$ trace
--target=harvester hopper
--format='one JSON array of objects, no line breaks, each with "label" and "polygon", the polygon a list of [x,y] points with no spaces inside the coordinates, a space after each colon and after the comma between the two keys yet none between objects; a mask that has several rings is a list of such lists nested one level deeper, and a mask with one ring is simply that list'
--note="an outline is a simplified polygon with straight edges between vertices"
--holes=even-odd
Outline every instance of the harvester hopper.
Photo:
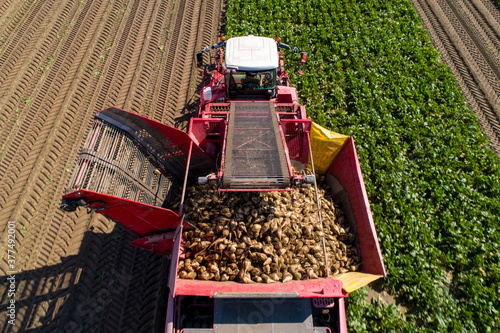
[{"label": "harvester hopper", "polygon": [[[230,39],[208,47],[203,51],[216,50],[214,69],[210,76],[210,81],[201,92],[199,115],[191,119],[188,133],[115,107],[99,112],[80,156],[74,173],[60,207],[70,212],[80,206],[105,215],[139,237],[131,244],[172,258],[168,282],[169,290],[166,332],[231,332],[245,330],[255,332],[302,331],[307,332],[346,331],[343,300],[350,292],[386,274],[384,268],[353,139],[326,131],[307,119],[305,108],[299,104],[296,89],[290,86],[283,64],[282,50],[300,50],[264,37],[248,36]],[[196,221],[187,221],[182,213],[187,184],[215,184],[220,191],[290,191],[297,187],[316,186],[315,170],[325,175],[333,196],[342,207],[357,236],[357,248],[362,260],[361,270],[314,279],[263,284],[180,279],[177,275],[179,259],[185,254],[181,235],[183,231],[195,227]],[[190,311],[195,308],[208,313],[207,329],[193,329]],[[180,207],[173,209],[172,202],[175,196],[180,197]],[[244,79],[248,76],[256,85],[247,85]],[[328,323],[322,324],[320,319],[328,313]],[[203,58],[201,53],[196,57],[201,66]]]}]

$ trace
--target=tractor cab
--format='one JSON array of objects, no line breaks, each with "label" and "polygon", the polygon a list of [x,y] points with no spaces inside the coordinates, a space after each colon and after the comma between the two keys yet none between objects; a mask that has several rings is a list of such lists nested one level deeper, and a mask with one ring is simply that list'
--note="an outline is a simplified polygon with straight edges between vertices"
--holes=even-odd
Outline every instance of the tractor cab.
[{"label": "tractor cab", "polygon": [[276,41],[270,38],[250,35],[248,36],[232,38],[227,41],[226,45],[224,66],[226,70],[225,75],[225,82],[228,95],[230,99],[244,99],[249,96],[254,99],[259,95],[268,99],[276,96],[277,75],[277,71],[279,64],[278,50]]}]

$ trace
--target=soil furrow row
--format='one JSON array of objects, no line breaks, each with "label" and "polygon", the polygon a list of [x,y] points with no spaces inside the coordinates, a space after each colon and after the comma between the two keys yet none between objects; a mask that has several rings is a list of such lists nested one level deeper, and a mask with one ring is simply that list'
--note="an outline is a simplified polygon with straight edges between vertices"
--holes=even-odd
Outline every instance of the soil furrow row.
[{"label": "soil furrow row", "polygon": [[[177,21],[176,18],[179,11],[179,2],[168,1],[168,6],[163,3],[160,5],[155,23],[154,31],[165,29],[160,35],[165,35],[158,42],[158,50],[148,51],[148,58],[145,65],[151,71],[145,71],[138,84],[146,90],[141,99],[135,99],[136,104],[141,103],[137,107],[141,109],[144,116],[154,119],[155,105],[155,97],[163,79],[163,75],[165,72],[165,58],[164,54],[171,52],[169,47],[172,43],[172,36],[175,36],[174,28]],[[166,20],[168,26],[164,28],[162,27]]]},{"label": "soil furrow row", "polygon": [[[67,135],[66,137],[67,132],[65,133],[63,132],[62,134],[56,132],[58,137],[60,138],[59,140],[61,141],[61,138],[67,140]],[[69,59],[68,61],[73,64],[73,67],[71,68],[76,68],[79,66],[75,65],[79,63],[73,60],[76,60],[74,59]],[[71,72],[70,75],[67,80],[72,81],[73,79]],[[59,147],[57,147],[57,143],[56,141],[54,147],[56,151],[57,151]],[[60,169],[64,169],[64,165],[58,165]],[[92,12],[92,16],[95,16],[96,12]],[[84,44],[84,45],[88,45],[89,43],[89,41]],[[82,57],[85,53],[85,50],[83,50]],[[80,123],[74,123],[74,125],[78,125]],[[89,112],[86,110],[84,110],[84,112]],[[63,96],[67,95],[65,94],[61,95]],[[75,83],[78,81],[74,81]],[[64,74],[65,73],[61,74],[64,75]],[[63,129],[65,128],[63,127],[62,127]]]},{"label": "soil furrow row", "polygon": [[[16,131],[24,119],[25,111],[29,106],[34,87],[41,81],[47,66],[49,55],[53,54],[54,50],[48,50],[51,42],[56,39],[57,32],[61,27],[62,23],[68,18],[67,12],[64,10],[54,24],[50,24],[50,18],[45,15],[52,6],[36,17],[45,22],[39,24],[39,32],[43,31],[43,34],[39,34],[29,40],[29,44],[16,49],[16,55],[8,59],[6,66],[8,69],[0,72],[1,81],[0,86],[0,126],[0,135],[7,138],[13,134],[8,131]],[[4,152],[6,145],[9,143],[8,140],[0,146],[0,152]],[[20,40],[23,37],[18,36]]]},{"label": "soil furrow row", "polygon": [[484,4],[481,0],[473,0],[470,2],[464,3],[463,5],[467,6],[473,15],[475,20],[481,24],[483,30],[486,32],[488,41],[494,44],[497,49],[500,49],[500,24],[491,13],[487,9]]},{"label": "soil furrow row", "polygon": [[445,12],[452,23],[455,29],[471,53],[490,84],[494,90],[497,97],[500,95],[500,67],[498,64],[498,50],[492,53],[493,44],[488,40],[481,26],[481,23],[473,20],[473,15],[468,11],[466,6],[461,7],[459,3],[454,3],[448,0],[441,7],[445,8]]},{"label": "soil furrow row", "polygon": [[[113,245],[112,241],[109,245],[113,252],[116,252],[116,246],[113,246]],[[104,258],[110,259],[109,258],[111,257],[108,255],[104,254]],[[102,266],[106,267],[105,265],[101,265],[101,264],[97,266],[99,267],[103,267]],[[94,289],[96,289],[96,286],[95,286],[91,288]],[[91,252],[94,252],[93,249],[90,249]],[[101,253],[98,255],[102,255],[102,252],[98,252]],[[131,246],[127,244],[126,244],[126,246]],[[119,254],[122,251],[118,251]],[[92,297],[92,295],[88,295],[91,297]]]},{"label": "soil furrow row", "polygon": [[472,71],[480,71],[479,66],[471,66],[463,56],[459,49],[463,44],[454,43],[456,36],[450,36],[450,32],[446,30],[445,26],[448,22],[443,17],[438,15],[439,11],[436,12],[430,1],[420,1],[414,0],[413,3],[423,21],[424,25],[429,31],[433,43],[440,53],[442,58],[450,68],[463,92],[467,104],[476,115],[489,139],[491,147],[500,155],[500,122],[481,86],[479,85],[477,79],[481,76]]},{"label": "soil furrow row", "polygon": [[[7,58],[5,64],[13,62],[17,67],[6,75],[0,86],[0,132],[9,138],[0,157],[0,218],[16,220],[18,230],[19,266],[25,270],[20,277],[24,283],[19,289],[18,327],[2,327],[3,331],[78,331],[82,330],[151,332],[163,331],[165,310],[167,260],[163,257],[132,247],[129,243],[136,238],[98,214],[64,213],[56,208],[68,181],[78,153],[89,130],[94,113],[113,104],[173,124],[183,111],[197,83],[193,76],[200,71],[192,68],[194,49],[216,41],[222,0],[213,2],[203,1],[147,1],[143,0],[102,2],[98,0],[64,2],[41,0],[21,3],[0,4],[12,15],[0,31],[0,50],[9,47],[11,56],[24,44],[26,52],[21,59]],[[1,258],[0,271],[5,271],[5,259]],[[48,11],[44,21],[35,19]],[[0,24],[5,16],[0,12]],[[28,23],[26,17],[36,18]],[[3,122],[3,114],[10,124]]]},{"label": "soil furrow row", "polygon": [[484,18],[485,20],[495,33],[496,39],[500,39],[500,13],[498,9],[491,1],[487,0],[472,0],[473,5],[474,5]]},{"label": "soil furrow row", "polygon": [[[51,153],[54,154],[53,165],[57,168],[52,168],[50,169],[55,170],[54,175],[59,181],[52,186],[51,193],[54,193],[55,200],[57,200],[57,194],[62,192],[68,180],[68,174],[64,171],[65,166],[66,156],[58,157],[56,153],[64,150],[64,141],[68,134],[72,132],[76,134],[83,131],[78,126],[83,124],[76,124],[75,128],[68,127],[64,131],[64,127],[58,124],[63,123],[66,115],[62,113],[57,122],[58,126],[55,126],[61,130],[58,134],[51,137],[52,144],[48,145],[52,151]],[[61,235],[64,235],[64,224],[54,223],[54,221],[61,221],[56,216],[61,214],[54,205],[42,205],[40,208],[42,212],[41,216],[50,224],[51,228],[57,229],[57,240],[61,251],[65,252],[67,248],[68,243],[61,240]],[[68,105],[77,103],[77,101],[67,99],[63,97],[59,100],[61,109],[65,110]],[[84,47],[79,50],[82,52],[81,59],[85,54],[85,48],[90,42],[92,36],[88,36],[90,37],[83,45]],[[49,255],[51,260],[57,260],[59,257],[57,251],[52,251]],[[81,118],[82,113],[87,117],[89,114],[89,110],[85,109],[80,109],[79,112]],[[75,66],[74,71],[76,72],[79,66]],[[96,10],[102,6],[94,6]],[[39,264],[43,264],[43,261],[36,263]],[[93,30],[97,29],[97,23],[96,26]],[[89,17],[94,17],[97,15],[93,15]],[[83,139],[82,135],[79,139]]]},{"label": "soil furrow row", "polygon": [[[48,73],[41,81],[41,77],[36,76],[29,79],[31,83],[29,88],[22,94],[28,94],[28,96],[36,96],[33,100],[25,104],[26,112],[18,111],[21,113],[18,120],[19,126],[14,127],[8,135],[12,137],[12,141],[7,140],[2,149],[2,159],[0,163],[0,180],[12,162],[12,157],[17,154],[18,149],[24,149],[32,152],[30,148],[30,142],[24,142],[30,138],[40,141],[41,139],[37,131],[45,121],[46,115],[43,114],[50,111],[51,106],[50,104],[54,99],[61,85],[65,69],[71,64],[72,53],[77,46],[73,45],[73,50],[68,53],[69,47],[73,41],[74,34],[70,34],[65,44],[57,55],[57,59],[52,63]],[[57,41],[51,40],[52,48],[47,47],[47,52],[45,56],[55,53],[59,43]],[[72,31],[78,31],[78,20]],[[64,65],[61,60],[66,58]],[[37,67],[37,64],[32,65]],[[56,74],[59,77],[55,78]]]},{"label": "soil furrow row", "polygon": [[12,2],[7,1],[2,4],[2,10],[0,13],[0,48],[2,48],[18,35],[14,32],[19,29],[22,21],[26,14],[26,12],[30,10],[30,7],[37,2],[32,0],[30,1],[18,1]]},{"label": "soil furrow row", "polygon": [[[114,260],[115,265],[119,266],[121,275],[116,284],[116,288],[123,291],[119,293],[113,293],[111,303],[113,305],[109,310],[105,319],[101,324],[106,332],[117,332],[124,331],[122,325],[129,321],[133,323],[137,321],[138,311],[133,311],[129,313],[126,313],[127,308],[135,308],[139,302],[139,299],[135,298],[133,303],[128,298],[133,291],[130,284],[134,282],[133,271],[136,267],[141,266],[143,263],[137,259],[136,255],[138,250],[137,248],[133,248],[127,244],[135,238],[130,235],[122,234],[124,241],[117,244],[120,248],[120,256]],[[126,325],[125,330],[136,331],[135,327]]]},{"label": "soil furrow row", "polygon": [[[3,84],[5,79],[11,71],[19,68],[20,64],[26,62],[27,55],[38,39],[36,37],[42,33],[46,25],[48,24],[47,17],[53,4],[45,6],[43,1],[35,2],[33,10],[30,10],[28,15],[24,18],[22,26],[14,34],[13,38],[10,38],[9,43],[2,48],[2,53],[0,57],[0,84]],[[34,41],[34,43],[29,42]]]},{"label": "soil furrow row", "polygon": [[467,32],[459,22],[459,20],[447,4],[440,4],[433,1],[429,1],[430,6],[442,23],[447,34],[451,39],[458,51],[460,55],[465,61],[469,68],[474,68],[477,70],[470,70],[477,82],[481,87],[491,104],[495,104],[497,97],[495,90],[495,87],[491,86],[490,81],[488,78],[492,73],[491,69],[488,65],[486,60],[470,38]]},{"label": "soil furrow row", "polygon": [[[193,65],[193,58],[195,51],[198,23],[199,25],[200,7],[195,1],[187,1],[185,5],[187,15],[183,16],[183,20],[178,23],[179,29],[183,30],[186,37],[178,41],[175,53],[167,62],[171,62],[168,75],[168,90],[163,84],[159,94],[159,105],[158,109],[162,109],[162,117],[159,119],[164,123],[180,127],[176,122],[178,118],[181,118],[187,101],[187,97],[189,93],[189,83],[191,79],[191,70],[187,70],[187,64]],[[161,83],[167,84],[167,79]]]},{"label": "soil furrow row", "polygon": [[[22,167],[33,171],[29,174],[29,178],[22,179],[16,178],[18,192],[14,191],[10,191],[8,201],[15,199],[17,208],[10,212],[3,209],[2,214],[8,214],[10,219],[15,219],[30,194],[33,201],[33,194],[30,189],[36,182],[41,181],[46,185],[46,177],[51,183],[53,180],[50,166],[43,171],[44,162],[50,156],[44,155],[39,155],[43,149],[48,150],[49,148],[45,143],[49,134],[53,133],[54,122],[60,115],[59,108],[54,104],[55,98],[60,89],[62,80],[57,80],[56,75],[64,79],[68,69],[75,60],[75,56],[79,47],[83,42],[88,28],[87,24],[83,26],[82,33],[80,29],[81,23],[87,15],[92,3],[90,0],[87,6],[76,21],[75,26],[60,54],[57,61],[55,61],[51,71],[44,81],[44,83],[37,94],[26,117],[23,128],[23,133],[29,133],[30,136],[36,137],[36,143],[31,145],[24,140],[27,135],[22,136],[18,135],[19,141],[18,147],[11,146],[8,152],[9,155],[15,156],[16,160],[21,161]],[[13,179],[15,175],[6,174]],[[91,23],[92,21],[92,14],[95,12],[91,12]],[[25,163],[27,161],[31,162],[29,164]],[[52,112],[55,108],[56,112]]]},{"label": "soil furrow row", "polygon": [[[164,106],[167,102],[166,97],[166,91],[168,90],[169,86],[175,59],[178,49],[178,44],[181,37],[181,29],[185,16],[186,2],[190,0],[181,0],[176,11],[176,17],[174,18],[175,24],[172,30],[167,52],[167,56],[163,62],[164,66],[159,83],[159,91],[153,98],[154,112],[152,119],[159,121],[163,120]],[[179,64],[183,67],[184,64]]]},{"label": "soil furrow row", "polygon": [[498,50],[500,50],[500,40],[492,25],[496,21],[488,22],[485,17],[472,2],[465,2],[457,5],[459,11],[464,22],[470,27],[470,31],[474,33],[474,37],[480,44],[487,56],[490,63],[493,67],[498,77],[499,67],[500,69],[500,59],[498,56]]},{"label": "soil furrow row", "polygon": [[[127,67],[129,63],[129,56],[128,52],[130,51],[128,41],[129,36],[134,35],[132,30],[134,21],[136,17],[140,1],[136,1],[131,6],[131,12],[126,16],[126,23],[120,33],[120,38],[119,40],[111,61],[111,65],[106,69],[105,76],[104,85],[101,87],[96,105],[102,109],[109,106],[115,105],[116,97],[115,88],[120,86],[123,82],[123,68]],[[130,43],[136,42],[132,37]],[[141,40],[136,41],[140,43],[144,37],[141,37]]]},{"label": "soil furrow row", "polygon": [[[38,198],[42,193],[46,192],[43,189],[39,191],[36,190],[37,185],[35,185],[34,190],[33,192],[37,194]],[[40,217],[41,214],[41,219],[50,219],[50,216],[45,216],[44,217],[43,212],[37,211]],[[40,239],[42,239],[42,237],[37,237],[41,235],[36,234],[32,236],[32,240],[36,241]],[[56,153],[52,153],[52,158],[47,158],[47,160],[54,160],[54,154]],[[54,211],[55,206],[54,208],[53,202],[51,202],[50,205]],[[59,148],[57,144],[54,144],[53,149],[54,147],[57,151],[57,148]],[[32,261],[36,260],[35,256],[29,256],[33,259]],[[35,157],[39,155],[34,154],[30,155]],[[47,171],[47,167],[42,168],[46,171]],[[45,182],[43,185],[42,183],[42,187],[46,186]],[[57,194],[52,194],[52,196],[57,196]],[[22,214],[23,218],[26,218],[24,214]],[[48,157],[50,157],[51,156],[49,152]],[[49,170],[53,167],[51,166],[50,165]],[[34,223],[38,222],[38,219],[34,220],[37,221]],[[75,61],[74,57],[72,60]],[[91,14],[95,14],[97,13],[93,13]],[[64,166],[60,166],[61,168]]]},{"label": "soil furrow row", "polygon": [[[5,27],[10,26],[11,28],[16,26],[12,20],[12,16],[16,11],[16,6],[21,6],[25,3],[14,2],[14,4],[12,0],[4,0],[0,5],[0,36],[8,35],[9,37],[10,33],[5,33]],[[6,38],[0,38],[0,49],[4,44]]]},{"label": "soil furrow row", "polygon": [[121,61],[118,71],[120,73],[121,81],[115,80],[114,85],[114,105],[124,108],[125,100],[130,91],[132,80],[140,64],[139,62],[142,45],[144,45],[150,36],[147,35],[148,21],[143,18],[150,17],[152,11],[153,11],[155,3],[145,2],[140,2],[141,7],[131,24],[131,29],[129,38],[127,38],[127,45],[124,45],[126,58]]},{"label": "soil furrow row", "polygon": [[169,2],[159,1],[148,14],[147,18],[144,22],[143,28],[147,37],[143,44],[136,48],[134,55],[137,59],[138,64],[134,71],[130,74],[131,80],[129,85],[128,92],[123,94],[124,101],[123,104],[124,109],[137,113],[143,114],[142,103],[147,92],[148,85],[154,74],[154,66],[156,58],[156,53],[161,53],[163,49],[160,46],[160,41],[164,41],[167,37],[167,27],[165,27],[165,15]]}]

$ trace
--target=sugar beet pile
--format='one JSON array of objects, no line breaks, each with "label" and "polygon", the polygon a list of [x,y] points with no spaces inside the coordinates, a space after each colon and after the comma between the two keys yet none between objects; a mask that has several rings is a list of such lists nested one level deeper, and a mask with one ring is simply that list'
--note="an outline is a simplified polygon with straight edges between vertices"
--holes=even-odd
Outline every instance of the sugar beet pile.
[{"label": "sugar beet pile", "polygon": [[314,188],[303,188],[288,192],[219,192],[216,187],[209,185],[199,185],[188,188],[184,208],[186,220],[195,225],[196,229],[182,232],[184,253],[179,261],[178,274],[179,278],[224,281],[235,281],[247,283],[258,282],[268,283],[281,281],[300,280],[326,276],[322,236],[324,235],[330,275],[359,270],[361,261],[355,246],[356,236],[344,218],[344,214],[332,200],[326,184],[319,191],[322,213],[323,231],[319,222]]}]

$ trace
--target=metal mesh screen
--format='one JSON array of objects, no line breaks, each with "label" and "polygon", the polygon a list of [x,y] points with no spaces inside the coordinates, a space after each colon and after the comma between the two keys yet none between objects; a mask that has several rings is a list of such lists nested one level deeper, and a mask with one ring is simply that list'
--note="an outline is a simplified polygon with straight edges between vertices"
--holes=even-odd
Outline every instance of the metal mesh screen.
[{"label": "metal mesh screen", "polygon": [[66,192],[83,189],[158,206],[162,205],[167,195],[172,183],[161,164],[129,135],[116,127],[102,120],[96,120],[80,155],[68,188]]}]

